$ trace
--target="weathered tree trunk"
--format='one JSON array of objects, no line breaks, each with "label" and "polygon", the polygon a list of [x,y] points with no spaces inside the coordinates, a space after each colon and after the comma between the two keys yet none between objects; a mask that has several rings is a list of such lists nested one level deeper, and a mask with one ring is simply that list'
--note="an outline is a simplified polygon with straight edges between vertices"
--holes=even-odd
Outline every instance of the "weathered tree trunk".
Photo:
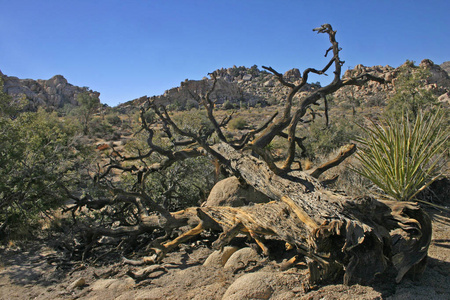
[{"label": "weathered tree trunk", "polygon": [[264,237],[273,236],[286,242],[291,248],[295,247],[299,253],[310,258],[309,268],[311,282],[336,278],[344,273],[344,284],[368,282],[388,268],[393,266],[397,273],[396,279],[398,283],[411,268],[416,272],[422,272],[421,267],[426,258],[431,236],[431,221],[416,203],[385,201],[378,201],[369,197],[354,199],[324,189],[317,180],[304,172],[295,171],[280,176],[271,171],[265,163],[253,157],[237,151],[227,144],[214,145],[214,150],[221,154],[228,162],[229,167],[251,186],[275,200],[268,203],[238,208],[228,207],[203,207],[197,209],[197,214],[201,221],[199,225],[173,241],[161,245],[163,254],[195,235],[199,234],[205,228],[219,228],[224,231],[213,245],[217,248],[223,247],[239,233],[249,234],[267,254],[268,249],[264,244]]},{"label": "weathered tree trunk", "polygon": [[240,208],[201,208],[201,211],[210,217],[224,229],[224,233],[217,244],[227,241],[231,236],[227,237],[227,231],[233,236],[235,227],[243,226],[239,231],[247,231],[255,238],[260,235],[270,235],[277,236],[298,249],[300,253],[309,256],[316,263],[310,264],[311,277],[312,281],[334,277],[341,269],[345,271],[344,280],[346,284],[357,282],[366,282],[374,278],[375,274],[382,273],[391,263],[397,271],[396,282],[400,281],[407,271],[425,259],[431,236],[431,221],[416,203],[388,201],[378,201],[372,198],[353,199],[324,189],[316,179],[303,172],[296,171],[280,176],[275,174],[262,162],[253,157],[241,153],[226,144],[216,145],[215,150],[229,161],[229,167],[241,175],[243,179],[257,190],[278,201],[266,204]]}]

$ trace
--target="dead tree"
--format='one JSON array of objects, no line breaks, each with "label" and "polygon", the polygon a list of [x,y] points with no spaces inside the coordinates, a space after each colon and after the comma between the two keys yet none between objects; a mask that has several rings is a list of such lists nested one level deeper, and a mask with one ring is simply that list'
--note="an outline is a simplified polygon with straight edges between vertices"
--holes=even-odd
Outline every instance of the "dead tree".
[{"label": "dead tree", "polygon": [[[217,81],[215,74],[211,74],[212,81],[204,81],[210,87],[206,93],[191,92],[191,96],[206,109],[207,117],[213,126],[193,131],[180,128],[165,108],[157,105],[151,97],[142,109],[142,128],[148,135],[147,143],[149,151],[134,157],[123,157],[117,154],[106,169],[96,177],[98,181],[112,170],[117,169],[135,174],[137,179],[135,191],[114,190],[114,197],[110,199],[78,199],[72,211],[82,206],[99,208],[114,203],[127,203],[134,206],[136,222],[109,228],[90,228],[94,235],[121,236],[163,229],[167,234],[153,242],[153,252],[142,260],[147,263],[157,263],[163,259],[166,253],[206,229],[218,230],[222,232],[213,245],[217,249],[222,248],[241,232],[255,240],[265,254],[270,251],[264,242],[268,237],[284,241],[289,249],[296,249],[296,253],[290,261],[293,265],[300,256],[309,257],[310,278],[313,282],[343,277],[346,284],[370,282],[376,275],[391,269],[395,270],[398,283],[407,272],[422,272],[431,236],[431,221],[416,203],[377,200],[372,197],[353,198],[327,190],[319,180],[319,176],[328,169],[336,166],[355,151],[355,145],[348,146],[333,160],[307,172],[292,169],[297,147],[302,147],[302,139],[296,135],[297,126],[304,122],[310,107],[322,101],[327,104],[327,96],[343,87],[351,85],[362,85],[370,80],[385,83],[383,79],[364,74],[343,80],[341,76],[342,61],[339,55],[340,49],[335,37],[336,33],[328,23],[313,30],[328,36],[331,45],[324,56],[330,56],[329,62],[320,70],[309,68],[304,71],[298,84],[288,82],[282,74],[270,67],[262,67],[273,73],[280,83],[290,90],[284,109],[258,127],[235,140],[228,139],[221,129],[230,121],[231,115],[218,122],[214,114],[214,102],[211,97]],[[170,212],[155,201],[140,185],[148,174],[165,168],[178,161],[204,155],[212,157],[244,183],[250,185],[270,198],[272,202],[239,208],[229,207],[196,207],[176,212]],[[314,91],[297,106],[293,105],[294,96],[307,84],[308,76],[312,73],[322,75],[332,70],[334,77],[331,83]],[[154,128],[144,119],[144,113],[151,109],[157,116],[168,136],[178,135],[182,140],[172,140],[173,148],[165,148],[154,144]],[[277,165],[265,148],[277,136],[286,137],[289,143],[285,162],[281,166]],[[158,153],[166,159],[153,165],[125,166],[124,162],[140,161],[154,153]],[[173,229],[189,224],[193,228],[173,240],[167,240]],[[179,150],[180,145],[187,148]],[[211,140],[213,134],[217,137]],[[256,153],[258,158],[251,154]]]}]

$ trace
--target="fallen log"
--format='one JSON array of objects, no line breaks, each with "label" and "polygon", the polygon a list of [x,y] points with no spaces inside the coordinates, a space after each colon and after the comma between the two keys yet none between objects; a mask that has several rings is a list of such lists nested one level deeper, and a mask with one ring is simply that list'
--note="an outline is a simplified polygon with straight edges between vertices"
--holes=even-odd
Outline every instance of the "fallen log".
[{"label": "fallen log", "polygon": [[166,253],[181,243],[200,233],[205,229],[219,229],[223,231],[213,245],[217,249],[224,247],[239,233],[247,234],[256,241],[267,256],[269,250],[264,244],[264,239],[268,237],[279,239],[298,250],[297,253],[310,258],[308,265],[311,282],[337,279],[343,274],[344,284],[363,283],[369,282],[389,268],[394,268],[398,283],[409,270],[416,273],[422,272],[431,238],[431,221],[425,212],[415,203],[408,202],[380,201],[370,197],[352,198],[324,189],[318,180],[304,172],[298,171],[277,175],[268,168],[266,164],[253,157],[237,151],[227,144],[219,144],[213,148],[228,161],[228,166],[246,182],[275,201],[267,203],[237,208],[231,207],[205,207],[197,208],[197,215],[200,221],[194,228],[172,241],[162,244],[155,250],[156,254],[149,261],[156,262],[162,259]]}]

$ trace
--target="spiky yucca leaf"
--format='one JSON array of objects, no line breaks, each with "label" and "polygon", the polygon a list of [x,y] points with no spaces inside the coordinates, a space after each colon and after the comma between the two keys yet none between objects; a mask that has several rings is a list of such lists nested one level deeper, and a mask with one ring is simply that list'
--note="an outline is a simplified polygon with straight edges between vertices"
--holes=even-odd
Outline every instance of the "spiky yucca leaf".
[{"label": "spiky yucca leaf", "polygon": [[357,157],[362,166],[354,171],[369,179],[389,196],[400,201],[409,201],[421,190],[439,177],[440,166],[439,162],[443,152],[443,148],[449,136],[444,125],[444,114],[439,112],[434,115],[419,113],[416,119],[412,121],[407,118],[403,118],[399,120],[389,120],[389,126],[372,123],[370,127],[360,126],[367,136],[357,140],[360,144],[359,151]]}]

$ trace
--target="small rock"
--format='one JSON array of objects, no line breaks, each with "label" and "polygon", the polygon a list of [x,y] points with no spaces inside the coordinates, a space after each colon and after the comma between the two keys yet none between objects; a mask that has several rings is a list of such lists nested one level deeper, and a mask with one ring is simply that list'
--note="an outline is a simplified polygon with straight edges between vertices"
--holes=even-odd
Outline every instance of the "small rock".
[{"label": "small rock", "polygon": [[244,75],[242,79],[244,80],[242,81],[250,81],[252,79],[252,75],[251,74],[247,74],[245,75]]},{"label": "small rock", "polygon": [[224,247],[222,251],[217,250],[210,254],[203,264],[203,266],[219,266],[223,267],[226,263],[232,254],[236,252],[236,251],[240,248],[231,246],[226,246],[228,247]]},{"label": "small rock", "polygon": [[250,273],[246,274],[239,278],[233,283],[230,286],[225,293],[222,299],[225,300],[256,299],[269,299],[272,295],[274,291],[272,287],[272,283],[275,279],[274,273],[269,272],[259,272],[255,273]]},{"label": "small rock", "polygon": [[274,80],[270,80],[266,81],[263,85],[265,87],[274,87],[275,85],[275,84]]},{"label": "small rock", "polygon": [[78,288],[84,286],[86,283],[85,279],[82,277],[80,278],[79,278],[70,284],[67,288],[67,289],[71,290],[75,290],[73,289]]},{"label": "small rock", "polygon": [[261,256],[253,249],[249,247],[245,247],[233,253],[229,259],[227,261],[224,266],[224,268],[228,268],[235,269],[239,268],[243,266],[245,267],[249,265],[250,262],[257,262],[261,260]]},{"label": "small rock", "polygon": [[438,97],[438,101],[441,103],[445,103],[450,104],[450,92],[446,92],[448,93],[445,93]]}]

